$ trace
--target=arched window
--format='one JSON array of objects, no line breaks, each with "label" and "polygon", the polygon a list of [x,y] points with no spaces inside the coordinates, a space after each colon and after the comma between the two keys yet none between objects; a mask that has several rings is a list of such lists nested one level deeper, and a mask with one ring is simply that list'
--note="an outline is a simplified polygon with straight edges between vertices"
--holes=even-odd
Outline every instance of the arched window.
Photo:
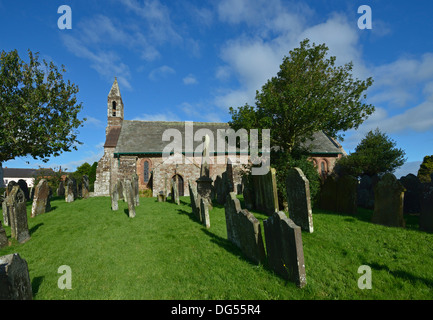
[{"label": "arched window", "polygon": [[321,175],[325,177],[327,174],[327,165],[326,161],[321,161]]},{"label": "arched window", "polygon": [[143,166],[143,177],[144,183],[147,183],[149,180],[149,161],[145,160],[147,161],[144,161]]},{"label": "arched window", "polygon": [[116,101],[113,101],[112,104],[112,116],[116,116]]}]

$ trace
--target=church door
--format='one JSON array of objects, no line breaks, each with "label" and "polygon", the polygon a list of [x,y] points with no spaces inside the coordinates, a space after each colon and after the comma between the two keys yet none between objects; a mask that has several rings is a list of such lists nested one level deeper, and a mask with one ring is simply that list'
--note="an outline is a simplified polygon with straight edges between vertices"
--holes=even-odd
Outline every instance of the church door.
[{"label": "church door", "polygon": [[184,181],[182,177],[178,174],[174,175],[172,178],[173,183],[176,179],[177,176],[178,186],[179,196],[184,196]]}]

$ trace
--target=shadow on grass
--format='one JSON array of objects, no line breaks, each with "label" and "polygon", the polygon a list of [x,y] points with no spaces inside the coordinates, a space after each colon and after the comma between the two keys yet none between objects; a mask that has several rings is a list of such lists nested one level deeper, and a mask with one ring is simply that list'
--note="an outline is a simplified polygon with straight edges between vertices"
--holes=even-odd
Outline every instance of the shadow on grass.
[{"label": "shadow on grass", "polygon": [[44,277],[45,276],[38,276],[40,277],[35,277],[33,278],[31,283],[32,287],[32,292],[34,298],[38,293],[39,289],[39,288],[43,281]]},{"label": "shadow on grass", "polygon": [[45,224],[43,223],[39,223],[35,225],[31,228],[29,230],[30,235],[32,235],[35,231],[36,233],[36,230],[41,226]]},{"label": "shadow on grass", "polygon": [[382,270],[386,271],[393,276],[413,282],[418,282],[416,281],[422,282],[426,285],[430,287],[433,287],[433,279],[429,279],[421,277],[416,276],[408,272],[400,270],[390,270],[388,266],[379,264],[377,263],[369,263],[371,264],[366,263],[366,265],[370,266],[371,268],[379,271]]}]

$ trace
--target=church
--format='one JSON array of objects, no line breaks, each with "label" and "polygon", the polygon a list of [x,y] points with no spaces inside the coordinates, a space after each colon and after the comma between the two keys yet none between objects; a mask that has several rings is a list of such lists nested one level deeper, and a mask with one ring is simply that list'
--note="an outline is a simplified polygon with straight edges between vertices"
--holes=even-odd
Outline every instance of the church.
[{"label": "church", "polygon": [[[186,122],[158,121],[136,121],[124,120],[124,106],[116,78],[107,97],[107,118],[106,137],[103,156],[98,162],[94,192],[95,196],[110,196],[111,184],[119,179],[131,178],[133,174],[138,174],[139,190],[151,190],[152,196],[156,197],[160,192],[166,190],[166,183],[177,178],[179,194],[181,196],[189,196],[188,180],[194,182],[200,177],[201,159],[184,149],[171,157],[178,157],[176,162],[164,156],[164,148],[170,143],[163,139],[164,132],[168,130],[176,130],[186,137]],[[323,132],[316,132],[311,142],[311,158],[319,173],[324,176],[331,172],[337,159],[346,154],[341,145]],[[217,137],[219,130],[226,130],[230,128],[228,123],[193,122],[194,132],[207,132],[213,139]],[[216,157],[210,157],[209,173],[213,181],[226,170],[226,162],[229,155],[227,152],[224,163],[216,161]],[[235,186],[241,184],[241,178],[240,174],[241,166],[233,162],[233,177]],[[197,149],[202,142],[193,140],[193,150]],[[216,142],[211,141],[211,145],[216,145]]]}]

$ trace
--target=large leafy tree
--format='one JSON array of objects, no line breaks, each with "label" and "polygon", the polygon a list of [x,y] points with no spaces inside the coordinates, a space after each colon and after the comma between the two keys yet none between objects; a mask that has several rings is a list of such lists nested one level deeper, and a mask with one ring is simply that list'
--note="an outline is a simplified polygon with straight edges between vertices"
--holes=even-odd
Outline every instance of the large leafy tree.
[{"label": "large leafy tree", "polygon": [[374,107],[361,102],[366,97],[365,92],[373,82],[372,77],[365,80],[353,79],[352,73],[353,63],[348,63],[342,66],[336,66],[336,56],[327,57],[328,49],[325,44],[317,45],[310,45],[310,40],[306,39],[300,43],[300,47],[294,49],[284,58],[277,76],[272,78],[263,86],[261,92],[257,91],[255,106],[246,105],[236,109],[230,108],[230,113],[232,117],[230,124],[234,129],[244,128],[248,130],[252,128],[264,128],[271,129],[271,145],[278,146],[289,153],[305,139],[312,137],[313,133],[322,130],[334,138],[343,139],[341,132],[357,127],[374,111]]},{"label": "large leafy tree", "polygon": [[82,108],[82,104],[77,102],[78,87],[69,81],[65,82],[63,75],[66,71],[63,65],[59,68],[52,62],[44,61],[40,62],[38,53],[32,53],[29,49],[28,54],[29,61],[25,62],[19,56],[17,49],[9,52],[2,51],[0,58],[0,85],[1,89],[0,102],[0,163],[24,156],[31,156],[35,159],[39,159],[46,162],[50,156],[57,156],[61,153],[77,149],[77,144],[82,144],[77,139],[78,129],[86,119],[78,120],[78,113]]},{"label": "large leafy tree", "polygon": [[396,142],[383,133],[378,128],[374,131],[369,131],[357,146],[354,153],[353,151],[349,156],[341,158],[336,165],[336,171],[341,174],[348,174],[358,176],[365,174],[371,176],[378,174],[391,173],[406,162],[404,150],[396,147]]}]

